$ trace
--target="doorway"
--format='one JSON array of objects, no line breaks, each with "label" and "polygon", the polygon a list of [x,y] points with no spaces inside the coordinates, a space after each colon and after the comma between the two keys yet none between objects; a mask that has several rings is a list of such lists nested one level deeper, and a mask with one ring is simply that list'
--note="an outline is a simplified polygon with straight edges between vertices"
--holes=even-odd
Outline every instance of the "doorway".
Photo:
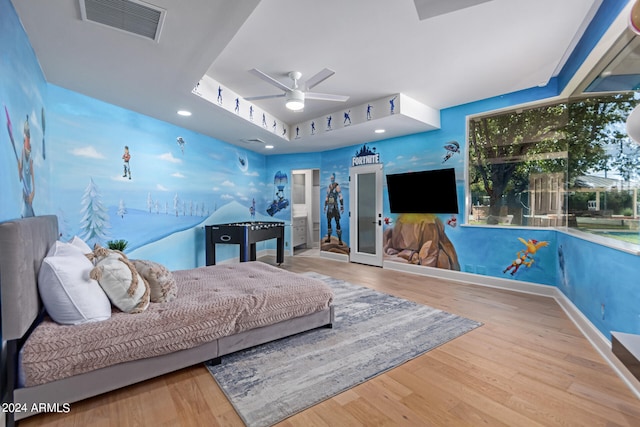
[{"label": "doorway", "polygon": [[291,240],[291,255],[319,255],[320,248],[320,169],[291,170],[292,181]]},{"label": "doorway", "polygon": [[354,167],[350,169],[350,187],[352,194],[350,200],[350,244],[351,248],[350,261],[375,266],[382,266],[383,261],[382,252],[382,237],[383,231],[382,222],[382,182],[383,168],[382,164],[371,165]]}]

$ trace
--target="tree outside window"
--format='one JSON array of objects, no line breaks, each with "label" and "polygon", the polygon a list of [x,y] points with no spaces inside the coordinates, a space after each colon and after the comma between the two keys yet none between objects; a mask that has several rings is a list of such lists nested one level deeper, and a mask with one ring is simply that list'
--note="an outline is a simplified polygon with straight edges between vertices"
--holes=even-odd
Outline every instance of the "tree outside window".
[{"label": "tree outside window", "polygon": [[625,129],[626,118],[637,103],[633,92],[602,97],[581,98],[561,103],[473,118],[469,119],[469,166],[470,224],[542,226],[568,226],[590,231],[608,229],[638,231],[638,189],[640,181],[640,147],[629,138]]}]

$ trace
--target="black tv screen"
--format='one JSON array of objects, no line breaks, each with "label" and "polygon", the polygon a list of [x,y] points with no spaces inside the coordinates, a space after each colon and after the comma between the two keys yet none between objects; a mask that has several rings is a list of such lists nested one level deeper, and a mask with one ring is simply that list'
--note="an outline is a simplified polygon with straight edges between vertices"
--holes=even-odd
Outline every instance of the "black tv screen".
[{"label": "black tv screen", "polygon": [[431,170],[386,175],[390,213],[417,213],[450,214],[458,213],[458,206],[455,171],[452,167],[447,169]]}]

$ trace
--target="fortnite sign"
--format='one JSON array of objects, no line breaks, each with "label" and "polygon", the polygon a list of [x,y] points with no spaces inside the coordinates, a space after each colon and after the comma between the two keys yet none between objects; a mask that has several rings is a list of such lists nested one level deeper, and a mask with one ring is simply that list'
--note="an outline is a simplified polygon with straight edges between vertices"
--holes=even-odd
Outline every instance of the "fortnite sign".
[{"label": "fortnite sign", "polygon": [[375,148],[372,150],[368,148],[365,143],[357,152],[355,156],[352,159],[352,166],[359,166],[372,164],[376,164],[380,163],[380,154],[375,152]]}]

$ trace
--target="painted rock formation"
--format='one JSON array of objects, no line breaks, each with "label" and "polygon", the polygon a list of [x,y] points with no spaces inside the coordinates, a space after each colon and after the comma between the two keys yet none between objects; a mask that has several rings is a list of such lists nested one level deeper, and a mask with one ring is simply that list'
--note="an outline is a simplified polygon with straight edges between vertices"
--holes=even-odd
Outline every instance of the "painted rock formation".
[{"label": "painted rock formation", "polygon": [[402,214],[396,220],[393,228],[385,229],[383,240],[383,248],[386,259],[397,261],[404,261],[412,264],[460,271],[460,266],[454,246],[445,234],[443,222],[435,215]]}]

